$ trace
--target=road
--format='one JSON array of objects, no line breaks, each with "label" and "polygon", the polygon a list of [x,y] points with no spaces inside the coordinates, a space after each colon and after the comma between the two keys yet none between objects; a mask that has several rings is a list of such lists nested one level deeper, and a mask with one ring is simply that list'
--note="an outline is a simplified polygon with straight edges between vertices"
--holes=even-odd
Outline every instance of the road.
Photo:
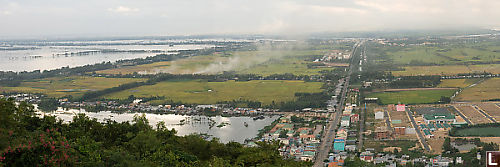
[{"label": "road", "polygon": [[324,166],[324,164],[323,160],[327,159],[329,151],[332,150],[333,142],[334,136],[335,138],[336,131],[339,125],[343,110],[344,106],[345,98],[348,90],[350,78],[351,75],[353,70],[353,64],[352,60],[355,55],[356,49],[358,49],[361,44],[362,43],[356,43],[352,52],[351,61],[349,68],[349,70],[347,76],[344,81],[344,84],[341,96],[337,110],[334,114],[333,117],[327,126],[326,131],[321,141],[321,143],[316,155],[314,166],[315,167],[320,167]]},{"label": "road", "polygon": [[426,151],[430,151],[431,150],[430,147],[426,141],[425,138],[422,133],[420,129],[417,125],[413,116],[413,115],[410,110],[407,109],[406,111],[411,122],[416,131],[418,137],[421,143]]},{"label": "road", "polygon": [[363,135],[365,123],[366,102],[365,104],[365,108],[364,106],[360,113],[360,118],[359,123],[360,127],[358,133],[358,144],[357,148],[358,152],[362,152],[361,151],[363,147],[363,140],[364,136]]},{"label": "road", "polygon": [[384,110],[385,117],[387,128],[387,130],[392,131],[393,129],[390,118],[390,116],[387,110]]},{"label": "road", "polygon": [[456,112],[454,113],[458,113],[469,125],[473,125],[473,123],[466,117],[454,106],[451,106],[453,107],[449,107],[451,108]]},{"label": "road", "polygon": [[497,123],[497,121],[489,115],[487,114],[481,109],[475,105],[473,105],[474,108],[490,120],[491,122],[496,123]]}]

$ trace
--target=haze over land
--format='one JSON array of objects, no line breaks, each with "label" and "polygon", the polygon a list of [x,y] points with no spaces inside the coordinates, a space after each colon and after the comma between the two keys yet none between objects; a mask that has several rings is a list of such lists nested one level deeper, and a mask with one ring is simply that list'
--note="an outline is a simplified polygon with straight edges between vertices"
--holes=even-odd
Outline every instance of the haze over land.
[{"label": "haze over land", "polygon": [[492,0],[466,0],[462,1],[452,0],[435,1],[429,0],[416,1],[410,0],[395,1],[391,0],[314,0],[310,1],[280,0],[273,1],[263,0],[221,0],[147,1],[118,0],[100,1],[96,0],[80,1],[48,0],[44,1],[28,0],[21,1],[9,0],[0,0],[0,19],[3,23],[0,27],[0,37],[18,38],[51,37],[69,37],[159,35],[230,34],[304,34],[315,32],[367,31],[380,30],[411,29],[441,29],[463,27],[485,28],[494,29],[500,27],[500,22],[495,21],[500,15],[500,1]]}]

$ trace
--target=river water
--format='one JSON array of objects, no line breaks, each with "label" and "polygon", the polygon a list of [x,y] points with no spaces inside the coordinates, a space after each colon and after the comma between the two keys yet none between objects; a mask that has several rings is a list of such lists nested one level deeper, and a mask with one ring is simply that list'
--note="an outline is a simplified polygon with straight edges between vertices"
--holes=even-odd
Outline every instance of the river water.
[{"label": "river water", "polygon": [[[154,127],[159,121],[164,121],[168,129],[175,129],[178,135],[182,136],[197,133],[207,134],[219,138],[221,142],[226,143],[232,141],[243,143],[245,139],[250,139],[255,137],[258,135],[258,131],[271,123],[281,116],[267,116],[263,119],[257,120],[254,121],[252,117],[224,117],[218,116],[214,117],[200,116],[190,116],[170,114],[166,114],[162,115],[158,114],[153,114],[145,113],[146,117],[149,121],[150,125]],[[76,110],[72,110],[64,112],[55,112],[48,115],[53,115],[67,122],[71,121],[73,117],[76,113],[83,113],[92,118],[96,118],[100,121],[104,121],[106,119],[111,119],[117,121],[117,122],[132,121],[134,116],[138,113],[130,113],[118,114],[106,111],[95,113],[87,112]],[[210,128],[210,119],[215,121],[214,126]],[[226,124],[226,126],[218,127],[221,123]],[[246,121],[249,127],[243,126]],[[181,124],[181,120],[185,120],[183,125]]]},{"label": "river water", "polygon": [[[166,53],[170,51],[189,50],[208,48],[213,47],[212,45],[130,45],[126,45],[94,44],[96,45],[74,46],[48,46],[24,45],[0,46],[0,71],[13,71],[18,72],[22,71],[45,70],[50,70],[68,66],[70,67],[74,67],[104,62],[114,62],[118,60],[140,58],[144,58],[150,56],[154,56],[160,53],[153,53],[152,51],[163,53]],[[74,54],[77,53],[92,51],[101,51],[103,50],[112,50],[123,51],[121,52],[99,52],[87,54]],[[35,49],[28,49],[14,50],[11,48],[37,48]],[[132,52],[140,50],[146,52]]]}]

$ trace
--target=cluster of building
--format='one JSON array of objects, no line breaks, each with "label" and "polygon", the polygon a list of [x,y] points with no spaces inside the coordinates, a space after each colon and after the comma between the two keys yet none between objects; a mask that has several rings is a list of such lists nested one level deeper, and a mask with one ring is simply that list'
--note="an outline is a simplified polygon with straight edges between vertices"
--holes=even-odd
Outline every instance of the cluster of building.
[{"label": "cluster of building", "polygon": [[1,95],[0,93],[0,98],[13,98],[15,101],[20,102],[22,101],[30,103],[40,103],[42,96],[41,96],[34,94],[21,94],[5,95]]},{"label": "cluster of building", "polygon": [[342,60],[349,59],[351,56],[348,50],[344,51],[338,50],[331,50],[331,51],[325,54],[322,58],[314,60],[317,62],[321,61],[323,62],[327,62],[335,60]]},{"label": "cluster of building", "polygon": [[317,152],[317,148],[320,144],[320,140],[324,125],[323,123],[317,124],[311,127],[310,124],[315,124],[316,120],[317,121],[315,117],[299,117],[304,119],[304,121],[299,123],[292,122],[291,115],[287,115],[280,118],[278,123],[268,132],[264,134],[261,140],[264,141],[280,141],[283,145],[279,150],[281,155],[284,157],[304,161],[313,161],[315,157]]},{"label": "cluster of building", "polygon": [[453,164],[462,164],[463,162],[462,156],[455,159],[454,158],[438,156],[434,157],[428,157],[424,156],[417,158],[412,158],[408,155],[397,156],[393,154],[389,154],[379,153],[375,154],[373,148],[367,148],[366,151],[360,153],[359,158],[363,161],[375,164],[389,164],[386,166],[394,166],[394,167],[408,164],[410,163],[415,164],[419,163],[428,166],[444,167],[449,166]]},{"label": "cluster of building", "polygon": [[353,111],[354,107],[356,107],[356,104],[347,103],[342,112],[342,116],[340,120],[340,127],[337,131],[334,138],[333,143],[333,153],[330,154],[329,159],[328,166],[342,166],[343,163],[349,152],[355,152],[357,148],[356,145],[358,139],[357,137],[358,133],[357,129],[351,129],[351,126],[359,122],[359,114],[354,114]]}]

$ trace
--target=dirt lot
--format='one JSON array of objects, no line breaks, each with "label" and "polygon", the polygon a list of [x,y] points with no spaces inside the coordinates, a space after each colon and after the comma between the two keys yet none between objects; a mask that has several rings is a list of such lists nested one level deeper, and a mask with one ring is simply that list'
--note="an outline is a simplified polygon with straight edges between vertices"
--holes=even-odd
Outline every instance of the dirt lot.
[{"label": "dirt lot", "polygon": [[466,106],[455,106],[458,110],[468,118],[472,123],[477,124],[492,123],[486,117],[479,112],[475,110],[472,106],[468,105],[464,105]]},{"label": "dirt lot", "polygon": [[[389,113],[392,124],[395,127],[411,127],[411,124],[406,113],[406,112],[397,111],[393,110],[389,110],[388,113]],[[401,120],[401,123],[396,123],[392,122],[395,120]]]},{"label": "dirt lot", "polygon": [[500,119],[500,107],[498,106],[494,103],[479,103],[481,104],[477,104],[477,106],[485,111],[485,112],[496,120],[499,121]]},{"label": "dirt lot", "polygon": [[427,141],[431,147],[434,154],[438,154],[442,153],[442,146],[444,142],[445,138],[445,137],[449,136],[447,135],[447,131],[436,131],[431,133],[435,136],[433,137],[435,138],[427,139]]}]

